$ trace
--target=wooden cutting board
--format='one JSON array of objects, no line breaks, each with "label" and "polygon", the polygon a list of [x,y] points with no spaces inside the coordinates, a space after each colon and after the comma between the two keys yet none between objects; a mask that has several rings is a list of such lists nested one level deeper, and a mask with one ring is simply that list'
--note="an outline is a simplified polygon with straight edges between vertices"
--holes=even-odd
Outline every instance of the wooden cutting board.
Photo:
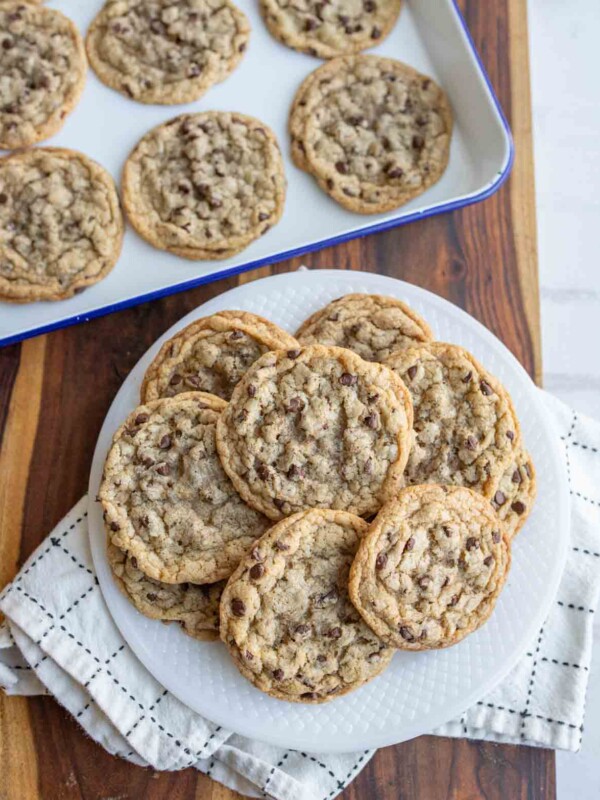
[{"label": "wooden cutting board", "polygon": [[[313,268],[334,267],[371,270],[419,284],[462,306],[499,336],[539,382],[541,372],[538,287],[526,14],[525,0],[462,0],[460,5],[514,132],[517,156],[511,179],[496,195],[481,204],[250,273],[0,350],[0,587],[10,580],[28,555],[85,491],[96,437],[110,403],[125,376],[148,346],[175,321],[204,301],[237,284],[298,267],[302,261]],[[79,800],[165,798],[172,800],[232,800],[238,796],[192,769],[179,773],[154,773],[112,757],[83,734],[77,723],[50,698],[0,698],[0,800]],[[425,737],[381,750],[344,793],[343,800],[461,800],[522,798],[550,800],[555,797],[554,756],[547,750]]]}]

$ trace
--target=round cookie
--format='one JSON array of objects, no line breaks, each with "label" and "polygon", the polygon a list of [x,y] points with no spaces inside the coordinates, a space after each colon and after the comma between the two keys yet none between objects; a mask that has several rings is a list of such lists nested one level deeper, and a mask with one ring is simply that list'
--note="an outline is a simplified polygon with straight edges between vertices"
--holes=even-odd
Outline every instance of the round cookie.
[{"label": "round cookie", "polygon": [[123,202],[130,221],[139,234],[153,245],[189,259],[222,258],[242,249],[269,230],[280,219],[284,206],[286,184],[281,153],[273,133],[259,120],[237,113],[211,111],[179,116],[153,129],[143,137],[128,158],[123,171]]},{"label": "round cookie", "polygon": [[500,479],[492,496],[492,505],[503,522],[507,534],[510,540],[519,532],[531,511],[537,491],[535,468],[530,456],[523,448],[519,448],[513,460]]},{"label": "round cookie", "polygon": [[405,488],[398,496],[383,507],[361,543],[350,572],[349,591],[352,601],[370,627],[390,646],[408,650],[422,650],[452,646],[481,626],[489,617],[505,582],[510,566],[510,548],[501,523],[488,502],[477,493],[463,487],[423,485]]},{"label": "round cookie", "polygon": [[67,116],[77,104],[85,84],[87,65],[82,38],[74,24],[60,12],[46,7],[20,2],[0,2],[0,148],[15,149],[29,146],[52,136],[62,127]]},{"label": "round cookie", "polygon": [[114,0],[105,4],[90,26],[85,40],[91,66],[104,83],[128,97],[144,103],[171,104],[187,103],[199,99],[210,86],[226,78],[239,62],[247,46],[250,27],[245,15],[228,0]]},{"label": "round cookie", "polygon": [[55,148],[36,148],[19,152],[0,159],[0,299],[15,302],[64,299],[99,281],[109,273],[118,259],[122,242],[124,225],[115,185],[111,176],[99,165],[80,152]]},{"label": "round cookie", "polygon": [[136,559],[131,557],[114,545],[109,543],[107,553],[109,563],[118,586],[125,595],[141,613],[152,619],[179,622],[183,630],[189,635],[202,641],[213,641],[219,638],[219,605],[225,581],[212,584],[197,585],[188,583],[180,584],[166,584],[149,578],[138,568]]},{"label": "round cookie", "polygon": [[384,362],[404,380],[411,395],[414,411],[414,439],[405,472],[406,483],[410,485],[430,483],[460,485],[469,487],[491,499],[497,489],[499,481],[512,462],[520,446],[520,428],[510,397],[504,388],[466,351],[456,345],[433,342],[396,351]]},{"label": "round cookie", "polygon": [[375,56],[358,55],[335,59],[316,70],[314,81],[300,88],[301,96],[291,110],[298,115],[293,127],[297,141],[294,149],[304,148],[302,163],[329,195],[348,210],[363,214],[381,213],[398,207],[425,191],[441,177],[448,163],[452,125],[452,114],[444,92],[433,80],[399,61]]},{"label": "round cookie", "polygon": [[217,446],[223,467],[246,502],[272,519],[279,519],[301,510],[314,507],[345,510],[365,516],[375,513],[387,498],[394,495],[402,485],[404,468],[408,454],[412,423],[412,410],[408,391],[392,371],[381,365],[365,361],[349,350],[316,345],[300,349],[267,353],[255,362],[233,391],[230,403],[221,416],[217,428]]},{"label": "round cookie", "polygon": [[212,583],[229,576],[241,558],[268,526],[266,518],[244,504],[222,469],[215,448],[215,428],[220,413],[226,404],[220,399],[198,391],[150,402],[135,409],[115,434],[105,464],[99,495],[112,543],[136,559],[139,569],[149,577],[165,583]]},{"label": "round cookie", "polygon": [[401,0],[304,0],[292,4],[285,0],[260,0],[260,10],[267,26],[272,35],[284,44],[301,52],[327,59],[352,54],[377,45],[390,33],[400,12]]},{"label": "round cookie", "polygon": [[145,402],[161,397],[174,396],[185,391],[205,391],[229,401],[235,386],[254,362],[267,351],[297,347],[298,343],[292,336],[271,322],[257,315],[242,311],[221,311],[211,316],[196,320],[163,345],[146,372],[141,389],[141,401]]},{"label": "round cookie", "polygon": [[408,306],[395,298],[377,295],[350,294],[335,300],[317,311],[301,324],[295,335],[302,345],[319,344],[339,346],[352,350],[366,360],[381,362],[397,349],[433,340],[433,335],[427,323]]},{"label": "round cookie", "polygon": [[367,626],[349,601],[347,586],[349,568],[368,524],[348,512],[313,509],[298,513],[278,523],[265,534],[240,564],[226,585],[221,602],[221,635],[241,673],[261,690],[279,699],[305,703],[322,703],[356,689],[382,672],[388,665],[393,654]]}]

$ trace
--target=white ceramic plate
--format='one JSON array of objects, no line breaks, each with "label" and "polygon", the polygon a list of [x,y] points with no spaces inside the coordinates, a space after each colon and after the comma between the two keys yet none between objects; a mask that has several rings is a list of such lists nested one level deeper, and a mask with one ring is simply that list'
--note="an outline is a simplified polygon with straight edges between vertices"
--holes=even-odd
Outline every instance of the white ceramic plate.
[{"label": "white ceramic plate", "polygon": [[[508,173],[513,156],[510,134],[453,0],[406,0],[396,27],[382,44],[371,52],[397,58],[434,77],[448,93],[456,120],[449,165],[442,179],[421,196],[397,210],[380,215],[364,216],[345,211],[319,189],[312,178],[294,167],[289,156],[287,117],[294,93],[305,76],[324,62],[285,48],[269,35],[258,11],[258,0],[235,0],[251,21],[252,31],[248,51],[233,74],[195,103],[181,106],[148,106],[132,101],[103,85],[90,69],[81,101],[69,118],[61,132],[43,144],[79,149],[99,162],[119,181],[122,166],[131,149],[150,128],[186,111],[233,110],[254,115],[272,127],[282,147],[288,181],[288,193],[283,217],[273,230],[232,259],[214,262],[191,262],[150,247],[128,226],[119,262],[104,280],[69,300],[18,305],[0,302],[0,345],[63,326],[234,273],[369,232],[386,228],[483,199],[497,189]],[[104,0],[49,0],[48,6],[64,11],[84,34]]]},{"label": "white ceramic plate", "polygon": [[[220,295],[183,318],[155,343],[130,373],[108,412],[95,451],[89,486],[89,527],[94,561],[105,600],[125,639],[155,678],[192,709],[234,732],[278,745],[311,751],[340,752],[383,746],[409,739],[452,719],[492,689],[524,653],[545,618],[557,589],[565,558],[569,532],[567,479],[557,444],[558,439],[536,387],[510,352],[487,329],[461,310],[433,294],[403,282],[374,274],[332,270],[290,273],[253,282]],[[387,671],[369,684],[348,695],[317,707],[278,701],[260,692],[238,673],[223,644],[201,643],[186,636],[179,628],[149,620],[136,611],[114,584],[106,557],[101,508],[95,500],[105,458],[114,432],[137,403],[144,372],[163,342],[193,320],[223,309],[242,309],[263,315],[291,332],[312,312],[338,296],[352,292],[384,293],[406,301],[429,322],[437,338],[462,345],[474,353],[510,390],[521,421],[525,441],[536,465],[539,485],[536,506],[514,544],[512,569],[506,586],[489,623],[456,646],[445,650],[417,653],[397,653]]]}]

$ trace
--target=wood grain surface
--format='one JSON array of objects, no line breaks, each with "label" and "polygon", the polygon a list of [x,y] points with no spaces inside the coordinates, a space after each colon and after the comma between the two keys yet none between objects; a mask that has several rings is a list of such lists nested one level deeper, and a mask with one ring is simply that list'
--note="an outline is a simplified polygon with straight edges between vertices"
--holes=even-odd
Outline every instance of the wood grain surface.
[{"label": "wood grain surface", "polygon": [[[368,270],[394,276],[428,288],[463,307],[498,335],[539,382],[541,371],[526,13],[525,0],[462,0],[461,5],[475,41],[514,131],[517,156],[511,179],[494,197],[474,206],[194,290],[0,350],[0,586],[10,580],[24,560],[85,491],[95,441],[108,406],[127,373],[152,342],[181,316],[215,295],[240,283],[296,268],[303,262],[314,268],[333,267]],[[191,769],[175,774],[142,769],[112,757],[84,735],[76,723],[50,698],[0,698],[0,800],[122,800],[141,798],[179,800],[233,800],[238,796]],[[552,800],[555,796],[554,755],[546,750],[423,737],[404,744],[381,750],[344,793],[344,800],[452,800],[501,799]]]}]

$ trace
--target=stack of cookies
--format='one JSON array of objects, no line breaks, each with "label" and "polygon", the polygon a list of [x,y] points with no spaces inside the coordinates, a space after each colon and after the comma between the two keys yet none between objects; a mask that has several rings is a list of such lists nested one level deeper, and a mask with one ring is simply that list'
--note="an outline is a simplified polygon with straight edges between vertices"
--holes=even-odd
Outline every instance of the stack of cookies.
[{"label": "stack of cookies", "polygon": [[529,514],[535,495],[535,472],[524,446],[514,407],[505,389],[469,353],[453,345],[435,342],[427,323],[401,301],[383,296],[347,295],[311,315],[293,337],[269,321],[243,311],[224,311],[193,323],[164,344],[147,371],[141,388],[141,402],[115,434],[107,459],[99,495],[107,528],[109,561],[120,587],[140,612],[158,620],[179,621],[186,633],[203,640],[220,636],[242,674],[267,694],[289,701],[319,704],[353,690],[384,671],[396,649],[421,650],[451,646],[482,625],[492,612],[509,571],[512,539]]}]

